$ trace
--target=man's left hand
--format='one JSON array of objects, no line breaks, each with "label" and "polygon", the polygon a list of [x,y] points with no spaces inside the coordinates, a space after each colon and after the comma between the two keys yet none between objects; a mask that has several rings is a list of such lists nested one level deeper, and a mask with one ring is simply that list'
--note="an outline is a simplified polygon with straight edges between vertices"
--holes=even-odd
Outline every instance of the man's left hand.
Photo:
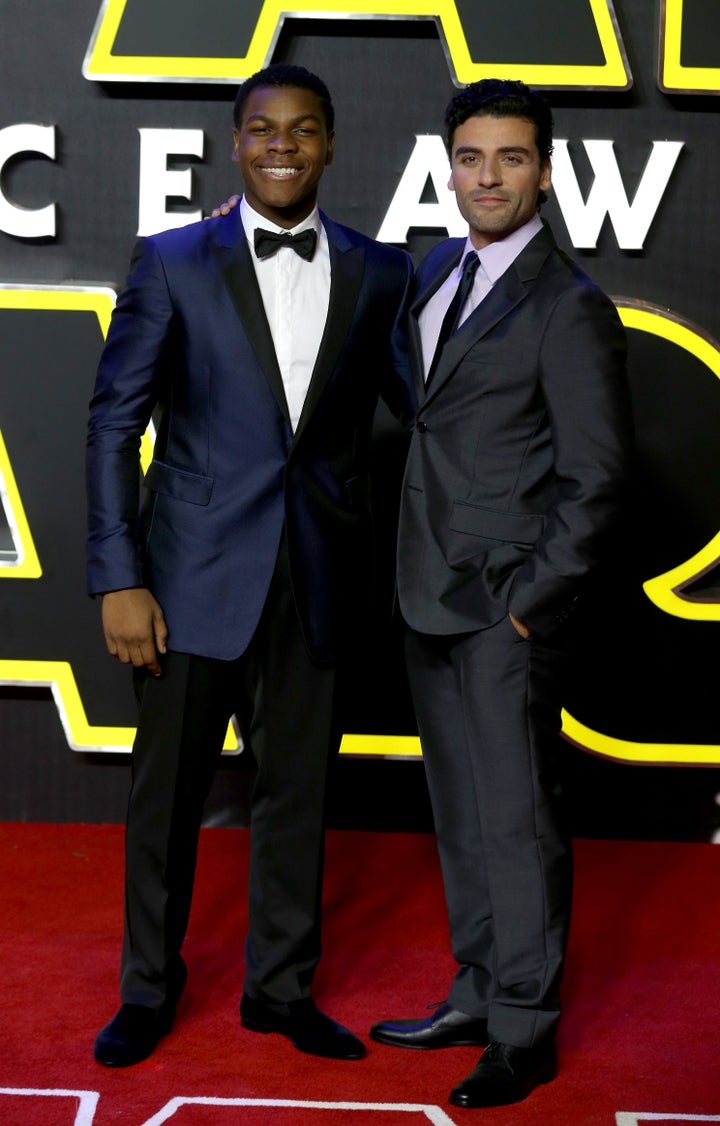
[{"label": "man's left hand", "polygon": [[527,626],[516,618],[510,611],[509,614],[509,618],[513,626],[523,639],[527,640],[531,635],[531,631],[528,626]]}]

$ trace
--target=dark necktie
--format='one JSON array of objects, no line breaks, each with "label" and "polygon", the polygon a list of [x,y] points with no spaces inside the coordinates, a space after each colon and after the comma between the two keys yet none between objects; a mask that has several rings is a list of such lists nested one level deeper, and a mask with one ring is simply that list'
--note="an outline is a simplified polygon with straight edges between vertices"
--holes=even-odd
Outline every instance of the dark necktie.
[{"label": "dark necktie", "polygon": [[277,233],[260,228],[256,228],[254,234],[254,248],[257,257],[262,258],[272,255],[282,246],[289,246],[304,259],[310,260],[313,255],[318,235],[314,229],[308,229],[294,235],[289,232]]},{"label": "dark necktie", "polygon": [[480,263],[479,257],[475,251],[469,251],[463,263],[461,277],[457,288],[443,319],[432,361],[426,380],[426,387],[430,383],[445,345],[457,327],[463,307],[472,289],[476,272]]}]

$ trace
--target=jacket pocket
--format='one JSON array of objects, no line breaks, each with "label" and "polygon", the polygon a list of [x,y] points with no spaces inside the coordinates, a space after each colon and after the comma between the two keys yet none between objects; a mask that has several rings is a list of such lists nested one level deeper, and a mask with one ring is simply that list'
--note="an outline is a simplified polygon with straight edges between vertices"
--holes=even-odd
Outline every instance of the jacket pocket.
[{"label": "jacket pocket", "polygon": [[450,529],[493,540],[529,545],[533,545],[543,531],[545,520],[542,515],[499,511],[457,500],[453,505],[450,522]]},{"label": "jacket pocket", "polygon": [[157,460],[152,460],[144,479],[145,487],[156,493],[193,504],[205,506],[209,503],[214,483],[212,478],[179,469]]}]

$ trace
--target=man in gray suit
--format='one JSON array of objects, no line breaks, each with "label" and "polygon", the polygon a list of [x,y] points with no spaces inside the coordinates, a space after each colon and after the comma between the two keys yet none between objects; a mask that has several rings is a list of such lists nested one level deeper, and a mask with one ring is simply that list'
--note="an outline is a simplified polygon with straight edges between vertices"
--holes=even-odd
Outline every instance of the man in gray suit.
[{"label": "man in gray suit", "polygon": [[469,228],[468,238],[444,240],[420,265],[411,317],[410,344],[420,400],[402,492],[398,563],[399,605],[407,627],[408,666],[435,819],[457,972],[446,1001],[425,1019],[380,1022],[370,1033],[379,1042],[410,1048],[487,1045],[477,1067],[449,1095],[454,1106],[475,1107],[516,1103],[557,1071],[554,1032],[560,1012],[558,995],[570,917],[571,852],[558,805],[556,755],[571,612],[604,551],[627,483],[631,443],[623,329],[611,301],[559,249],[537,212],[551,183],[552,114],[544,99],[520,83],[485,79],[456,94],[445,114],[452,189]]}]

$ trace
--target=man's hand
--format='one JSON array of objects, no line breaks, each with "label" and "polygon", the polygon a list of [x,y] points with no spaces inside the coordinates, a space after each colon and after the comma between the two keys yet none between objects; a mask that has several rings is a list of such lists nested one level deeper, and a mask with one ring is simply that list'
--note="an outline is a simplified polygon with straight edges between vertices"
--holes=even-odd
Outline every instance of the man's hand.
[{"label": "man's hand", "polygon": [[102,603],[102,619],[105,638],[108,651],[122,662],[139,668],[144,667],[154,676],[159,676],[161,671],[157,653],[165,654],[168,632],[162,610],[150,591],[145,588],[131,588],[105,593]]},{"label": "man's hand", "polygon": [[531,631],[525,624],[521,622],[509,611],[509,618],[513,626],[523,639],[527,640],[531,635]]},{"label": "man's hand", "polygon": [[241,196],[237,194],[233,195],[226,201],[214,209],[208,217],[216,217],[229,214],[232,209],[240,202]]}]

